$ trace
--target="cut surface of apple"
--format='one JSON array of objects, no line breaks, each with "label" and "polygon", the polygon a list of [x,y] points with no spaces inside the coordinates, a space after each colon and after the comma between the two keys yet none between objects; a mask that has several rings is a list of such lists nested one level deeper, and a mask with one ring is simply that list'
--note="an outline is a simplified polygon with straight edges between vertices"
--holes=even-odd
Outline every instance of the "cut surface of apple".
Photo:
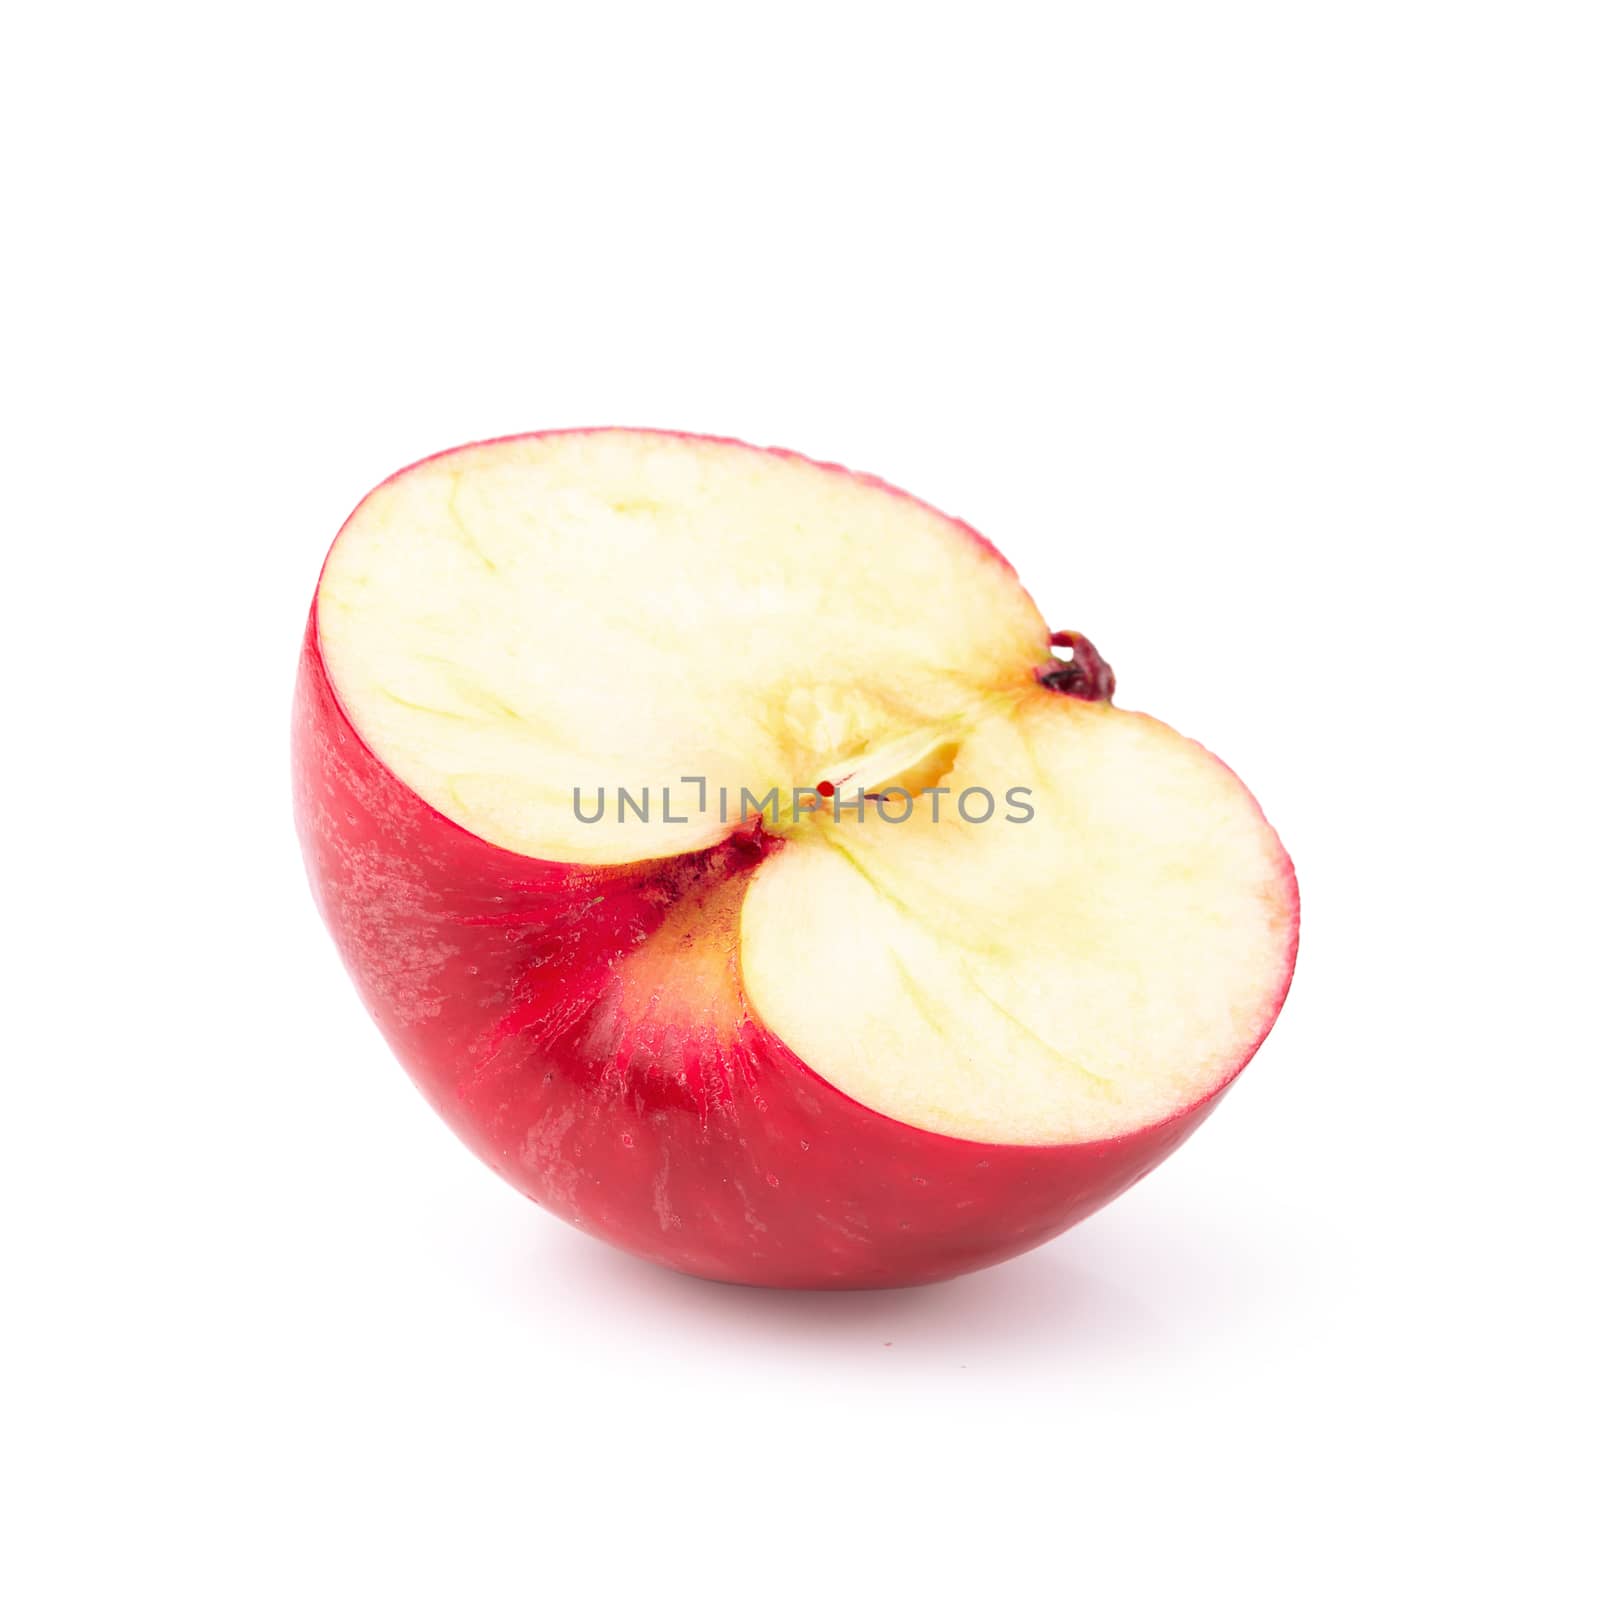
[{"label": "cut surface of apple", "polygon": [[[1085,640],[1064,668],[1048,627],[1009,565],[971,529],[868,477],[728,441],[627,430],[586,430],[473,445],[418,464],[371,493],[334,542],[314,604],[306,671],[326,680],[327,704],[305,723],[347,720],[379,776],[340,782],[375,819],[409,797],[408,848],[338,840],[332,784],[301,740],[302,832],[330,922],[393,1041],[444,1112],[509,1176],[546,1202],[560,1171],[652,1147],[651,1218],[572,1219],[686,1269],[756,1281],[822,1281],[846,1268],[738,1269],[738,1244],[644,1250],[633,1233],[684,1221],[663,1196],[691,1160],[703,1184],[738,1184],[753,1260],[782,1245],[745,1183],[808,1183],[801,1138],[794,1171],[739,1172],[737,1149],[787,1073],[917,1134],[981,1146],[1103,1152],[1206,1105],[1250,1057],[1279,1011],[1293,966],[1299,913],[1292,867],[1254,800],[1228,768],[1164,724],[1109,703],[1109,675]],[[438,826],[490,846],[500,906],[549,881],[565,886],[553,909],[460,917],[416,873],[445,857]],[[492,928],[498,977],[468,1002],[438,975],[480,932]],[[491,1110],[476,1109],[487,1064],[514,1059],[530,1083],[583,1078],[572,1099],[502,1086]],[[413,1010],[455,1017],[447,1034],[398,1015],[396,970],[427,972]],[[1035,1241],[992,1220],[994,1258]],[[1061,1215],[1089,1204],[1082,1177],[1063,1181]],[[798,1252],[823,1263],[849,1247],[830,1238]],[[583,945],[559,975],[538,963]],[[685,1104],[701,1125],[665,1132]]]},{"label": "cut surface of apple", "polygon": [[[537,859],[617,864],[692,851],[728,833],[718,806],[681,824],[664,821],[658,791],[691,775],[737,796],[823,780],[874,750],[969,712],[998,687],[1027,684],[1040,655],[1042,621],[1010,569],[975,537],[909,498],[794,458],[727,445],[633,433],[597,432],[534,438],[451,453],[393,479],[368,498],[332,549],[316,612],[324,653],[339,695],[372,748],[424,799],[481,837]],[[589,801],[620,786],[652,790],[651,819],[588,826],[574,813],[574,787]]]}]

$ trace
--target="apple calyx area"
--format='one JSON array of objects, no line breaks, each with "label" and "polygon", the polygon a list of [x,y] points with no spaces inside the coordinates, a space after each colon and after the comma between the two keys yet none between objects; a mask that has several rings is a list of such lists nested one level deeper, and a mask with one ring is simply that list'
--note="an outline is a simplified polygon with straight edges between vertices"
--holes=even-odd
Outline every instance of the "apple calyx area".
[{"label": "apple calyx area", "polygon": [[483,1157],[534,1198],[633,1250],[706,1275],[770,1282],[916,1282],[1012,1254],[1094,1209],[1184,1138],[1262,1042],[1289,987],[1299,924],[1294,872],[1275,834],[1233,771],[1163,723],[1113,704],[1114,672],[1084,634],[1049,629],[1009,565],[971,529],[872,479],[736,442],[595,429],[473,445],[417,464],[369,494],[334,541],[312,609],[296,721],[297,818],[319,903],[372,1012],[430,1098]]},{"label": "apple calyx area", "polygon": [[1116,683],[1114,671],[1084,634],[1069,630],[1052,633],[1049,640],[1052,647],[1065,647],[1072,651],[1071,659],[1041,671],[1038,682],[1051,691],[1090,701],[1110,701],[1115,691]]}]

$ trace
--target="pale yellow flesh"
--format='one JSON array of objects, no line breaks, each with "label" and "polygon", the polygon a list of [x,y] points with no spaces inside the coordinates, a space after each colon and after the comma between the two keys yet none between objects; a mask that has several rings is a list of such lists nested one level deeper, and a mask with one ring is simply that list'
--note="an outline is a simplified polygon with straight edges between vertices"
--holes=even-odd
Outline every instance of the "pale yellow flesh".
[{"label": "pale yellow flesh", "polygon": [[[369,496],[333,547],[317,605],[322,650],[339,695],[374,751],[431,805],[489,841],[543,859],[602,864],[690,852],[726,834],[719,807],[684,824],[662,822],[659,789],[697,776],[738,798],[810,783],[871,748],[958,710],[998,684],[1026,681],[1048,649],[1045,625],[1015,576],[970,534],[917,502],[814,464],[729,444],[606,431],[525,439],[453,453],[399,476]],[[619,787],[652,791],[651,822],[585,824],[574,814],[574,787],[587,817]]]},{"label": "pale yellow flesh", "polygon": [[[1293,878],[1279,844],[1239,781],[1201,749],[1151,719],[1049,693],[1034,680],[1049,656],[1046,626],[1011,571],[962,526],[866,480],[722,442],[612,431],[477,446],[413,469],[371,495],[334,545],[318,599],[318,631],[331,679],[357,730],[395,774],[453,821],[506,848],[545,860],[605,864],[684,854],[728,835],[743,791],[781,790],[783,844],[753,873],[737,924],[739,970],[750,1009],[816,1072],[865,1105],[920,1128],[1006,1144],[1098,1139],[1152,1123],[1205,1095],[1242,1060],[1272,1018],[1293,952]],[[944,786],[909,807],[793,811],[790,790],[825,778],[847,793]],[[655,793],[650,822],[615,820],[617,787]],[[964,789],[993,794],[994,816],[966,822],[955,804]],[[574,788],[586,815],[605,791],[606,819],[586,824],[574,813]],[[666,787],[684,824],[665,821],[658,795]],[[721,819],[717,790],[730,791],[733,818]]]},{"label": "pale yellow flesh", "polygon": [[[860,825],[847,813],[809,823],[759,872],[742,909],[742,961],[747,990],[767,1025],[844,1092],[900,1120],[973,1140],[1040,1143],[1090,1139],[1150,1124],[1200,1098],[1243,1059],[1268,1024],[1283,983],[1291,928],[1281,850],[1236,779],[1204,751],[1151,718],[1036,693],[999,707],[973,730],[948,774],[937,823],[927,796],[902,824],[874,815]],[[994,791],[1003,803],[989,822],[963,822],[954,802],[970,788]],[[1004,791],[1017,784],[1031,787],[1032,820],[1005,822]]]}]

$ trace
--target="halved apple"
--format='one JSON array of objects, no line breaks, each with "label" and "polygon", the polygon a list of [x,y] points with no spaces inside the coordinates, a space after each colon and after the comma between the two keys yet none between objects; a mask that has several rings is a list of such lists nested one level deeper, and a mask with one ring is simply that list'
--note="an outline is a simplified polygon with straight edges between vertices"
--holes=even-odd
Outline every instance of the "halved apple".
[{"label": "halved apple", "polygon": [[770,1285],[864,1286],[926,1282],[1004,1259],[1068,1227],[1139,1178],[1194,1129],[1271,1028],[1290,981],[1299,921],[1293,868],[1252,798],[1227,767],[1159,722],[1111,706],[1111,672],[1082,635],[1052,634],[1008,564],[972,530],[871,478],[727,440],[597,429],[469,445],[406,469],[366,497],[333,543],[306,631],[293,725],[297,818],[316,899],[366,1003],[411,1075],[469,1146],[529,1197],[633,1253],[706,1277]]}]

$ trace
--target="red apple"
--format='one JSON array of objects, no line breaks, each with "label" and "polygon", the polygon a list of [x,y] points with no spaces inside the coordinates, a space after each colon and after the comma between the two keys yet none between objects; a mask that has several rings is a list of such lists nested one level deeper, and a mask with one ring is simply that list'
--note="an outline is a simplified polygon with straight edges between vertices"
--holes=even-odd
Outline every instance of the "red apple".
[{"label": "red apple", "polygon": [[325,564],[305,637],[293,717],[297,823],[316,900],[365,1002],[401,1062],[463,1141],[521,1192],[580,1227],[642,1257],[710,1278],[774,1286],[886,1286],[929,1282],[997,1262],[1049,1239],[1136,1182],[1202,1122],[1270,1029],[1290,983],[1299,917],[1292,865],[1246,789],[1224,765],[1156,720],[1111,706],[1112,674],[1081,635],[1052,635],[1006,561],[970,528],[871,478],[726,440],[593,429],[476,444],[420,462],[373,490],[344,525]]}]

